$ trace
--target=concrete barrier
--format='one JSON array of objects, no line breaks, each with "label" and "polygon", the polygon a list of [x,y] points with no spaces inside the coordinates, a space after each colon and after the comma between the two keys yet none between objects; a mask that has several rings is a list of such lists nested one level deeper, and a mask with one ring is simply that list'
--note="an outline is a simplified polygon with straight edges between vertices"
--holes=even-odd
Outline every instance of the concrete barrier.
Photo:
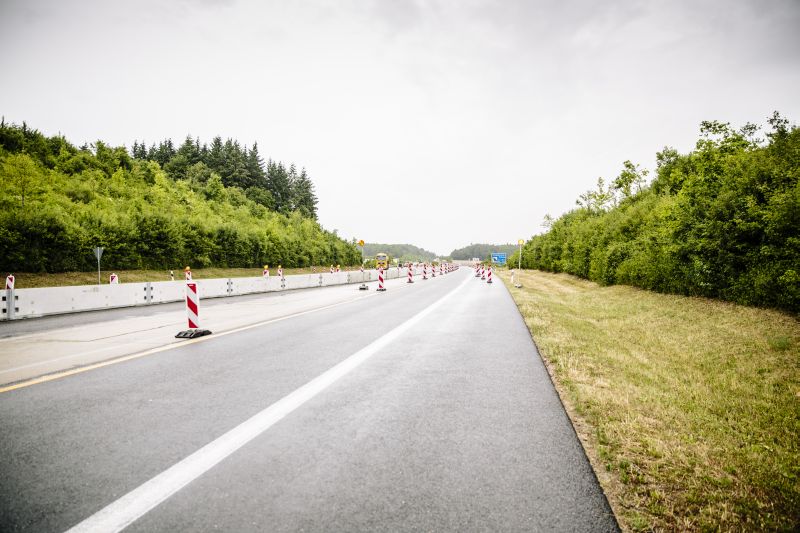
[{"label": "concrete barrier", "polygon": [[[181,301],[185,298],[185,280],[172,281],[42,288],[14,289],[7,290],[0,303],[3,321],[77,312],[148,305]],[[278,276],[242,278],[220,278],[195,280],[201,300],[205,299],[338,285],[366,283],[377,280],[377,270],[366,270],[362,273],[358,271],[349,272],[288,275],[282,280]],[[407,276],[406,269],[389,268],[385,279],[394,279]]]}]

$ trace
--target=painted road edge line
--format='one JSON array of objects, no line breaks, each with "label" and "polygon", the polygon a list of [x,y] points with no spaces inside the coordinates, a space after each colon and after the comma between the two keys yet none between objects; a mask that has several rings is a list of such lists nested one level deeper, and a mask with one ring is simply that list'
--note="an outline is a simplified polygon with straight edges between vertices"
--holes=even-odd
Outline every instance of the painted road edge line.
[{"label": "painted road edge line", "polygon": [[107,506],[70,529],[66,533],[116,532],[120,531],[242,447],[377,353],[411,328],[440,306],[454,294],[472,280],[468,276],[462,283],[425,309],[323,373],[169,468]]},{"label": "painted road edge line", "polygon": [[[348,300],[259,322],[220,332],[213,335],[173,343],[143,351],[98,362],[63,371],[58,371],[4,386],[0,386],[0,394],[42,383],[48,382],[112,365],[174,349],[199,342],[210,341],[220,337],[236,333],[317,312],[343,305],[374,296],[374,293]],[[48,364],[48,360],[35,365]]]}]

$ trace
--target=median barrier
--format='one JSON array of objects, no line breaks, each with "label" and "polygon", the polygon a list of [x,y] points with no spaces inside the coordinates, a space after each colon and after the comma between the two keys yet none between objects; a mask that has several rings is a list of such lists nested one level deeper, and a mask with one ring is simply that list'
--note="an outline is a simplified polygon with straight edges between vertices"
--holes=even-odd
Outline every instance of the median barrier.
[{"label": "median barrier", "polygon": [[[186,280],[136,283],[19,289],[11,289],[0,304],[3,308],[0,321],[39,317],[50,315],[184,301]],[[200,298],[204,299],[326,286],[366,283],[377,280],[377,270],[360,271],[332,273],[287,275],[282,279],[276,276],[244,278],[219,278],[195,280]],[[403,278],[404,269],[391,268],[384,272],[385,279]]]}]

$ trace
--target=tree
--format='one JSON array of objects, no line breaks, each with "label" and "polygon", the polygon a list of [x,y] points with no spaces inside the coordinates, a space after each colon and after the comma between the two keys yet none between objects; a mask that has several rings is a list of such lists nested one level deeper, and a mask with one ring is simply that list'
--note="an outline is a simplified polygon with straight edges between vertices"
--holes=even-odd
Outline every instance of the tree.
[{"label": "tree", "polygon": [[271,194],[275,203],[275,209],[279,212],[287,214],[291,211],[292,194],[291,185],[288,172],[283,164],[269,160],[267,164],[267,188]]},{"label": "tree", "polygon": [[292,204],[295,210],[300,212],[304,216],[317,220],[317,207],[318,200],[314,191],[314,186],[307,174],[305,169],[302,169],[300,174],[294,181],[292,190],[293,196]]},{"label": "tree", "polygon": [[219,174],[224,171],[224,164],[223,143],[220,136],[216,136],[212,141],[205,160],[205,164],[213,171]]},{"label": "tree", "polygon": [[599,177],[597,181],[597,186],[596,190],[590,190],[580,195],[575,203],[591,213],[598,213],[607,209],[614,199],[614,194],[610,187],[606,187],[604,178]]},{"label": "tree", "polygon": [[650,171],[644,169],[640,169],[638,165],[634,165],[630,160],[626,160],[623,164],[623,170],[615,179],[612,183],[612,188],[615,193],[621,194],[623,200],[631,197],[634,185],[637,193],[641,192],[642,186],[646,181],[646,177]]},{"label": "tree", "polygon": [[19,197],[20,201],[20,206],[24,211],[26,198],[40,191],[41,187],[40,173],[32,159],[26,153],[19,153],[8,156],[3,165],[3,177],[6,182],[11,185],[14,195]]},{"label": "tree", "polygon": [[266,176],[264,168],[264,161],[259,155],[257,143],[254,143],[251,149],[247,153],[245,166],[249,182],[256,187],[266,188]]}]

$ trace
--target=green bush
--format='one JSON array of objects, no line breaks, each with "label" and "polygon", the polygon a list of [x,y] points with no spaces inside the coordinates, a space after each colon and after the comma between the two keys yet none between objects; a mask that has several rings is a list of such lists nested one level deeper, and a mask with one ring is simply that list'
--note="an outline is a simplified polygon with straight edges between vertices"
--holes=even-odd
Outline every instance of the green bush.
[{"label": "green bush", "polygon": [[[631,183],[638,183],[645,174],[627,161],[623,173],[606,189],[601,179],[597,190],[581,195],[580,207],[551,222],[549,231],[528,241],[522,249],[522,266],[556,272],[565,272],[606,285],[620,283],[657,291],[718,298],[749,305],[766,306],[798,312],[800,304],[800,129],[789,126],[777,113],[769,121],[773,129],[764,142],[753,138],[755,129],[751,124],[738,131],[717,122],[704,122],[696,149],[684,156],[669,148],[657,154],[658,166],[654,181],[634,192]],[[518,261],[516,252],[509,263]]]}]

